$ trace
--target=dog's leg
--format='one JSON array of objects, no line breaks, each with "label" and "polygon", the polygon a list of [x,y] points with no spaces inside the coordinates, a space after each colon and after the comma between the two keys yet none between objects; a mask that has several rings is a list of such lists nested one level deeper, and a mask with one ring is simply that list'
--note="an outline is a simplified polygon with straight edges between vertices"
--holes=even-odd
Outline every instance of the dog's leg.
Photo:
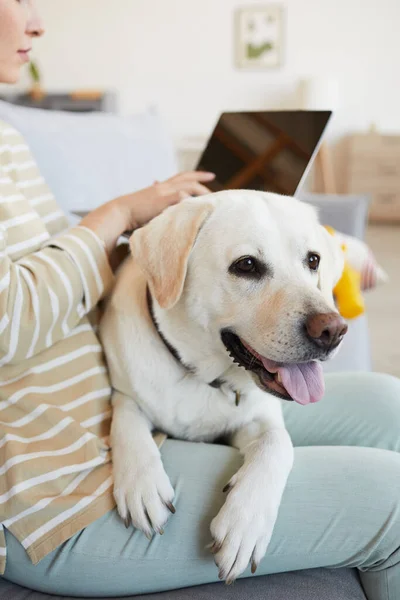
[{"label": "dog's leg", "polygon": [[150,538],[154,531],[161,534],[170,513],[175,511],[172,502],[174,495],[173,488],[163,466],[159,450],[154,441],[151,434],[151,424],[133,399],[115,391],[112,398],[113,408],[113,416],[111,430],[111,439],[114,474],[114,495],[120,515],[128,528],[131,522],[137,528],[141,530]]},{"label": "dog's leg", "polygon": [[293,463],[293,447],[289,435],[284,426],[282,415],[277,413],[265,420],[254,422],[240,430],[232,437],[232,444],[244,454],[244,464],[232,478],[224,490],[229,492],[222,508],[211,524],[211,532],[214,542],[212,548],[219,571],[219,577],[229,583],[233,582],[246,568],[250,561],[254,573],[267,548],[271,538],[283,492]]}]

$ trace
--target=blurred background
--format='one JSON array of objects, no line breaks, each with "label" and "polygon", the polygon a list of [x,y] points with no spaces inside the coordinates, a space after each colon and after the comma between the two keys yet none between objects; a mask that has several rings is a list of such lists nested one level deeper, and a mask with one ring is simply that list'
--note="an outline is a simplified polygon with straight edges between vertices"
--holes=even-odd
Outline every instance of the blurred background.
[{"label": "blurred background", "polygon": [[280,5],[283,11],[283,57],[280,65],[264,69],[238,69],[235,63],[235,13],[238,9],[269,4],[232,0],[36,0],[46,25],[46,35],[35,44],[35,56],[41,71],[44,88],[52,91],[88,88],[116,91],[117,95],[117,110],[126,115],[154,104],[160,110],[179,148],[201,145],[222,110],[300,108],[299,85],[301,80],[310,78],[333,79],[336,86],[336,114],[328,134],[334,143],[347,134],[368,129],[374,123],[381,131],[400,131],[400,88],[398,81],[400,38],[396,33],[400,20],[400,3],[396,0],[287,0]]}]

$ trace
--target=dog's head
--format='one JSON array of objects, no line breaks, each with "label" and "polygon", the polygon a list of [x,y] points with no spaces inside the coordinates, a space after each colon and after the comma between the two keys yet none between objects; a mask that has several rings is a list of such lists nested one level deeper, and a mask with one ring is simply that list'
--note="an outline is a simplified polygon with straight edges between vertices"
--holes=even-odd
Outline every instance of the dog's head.
[{"label": "dog's head", "polygon": [[282,398],[296,400],[303,404],[316,401],[323,395],[323,381],[320,362],[331,357],[340,344],[347,327],[335,308],[332,291],[343,270],[343,254],[337,242],[319,223],[315,210],[293,198],[267,193],[247,191],[227,191],[196,199],[186,200],[166,211],[131,237],[132,254],[145,273],[152,294],[162,310],[181,316],[180,322],[185,324],[203,340],[206,335],[209,352],[221,353],[248,370],[259,387]]}]

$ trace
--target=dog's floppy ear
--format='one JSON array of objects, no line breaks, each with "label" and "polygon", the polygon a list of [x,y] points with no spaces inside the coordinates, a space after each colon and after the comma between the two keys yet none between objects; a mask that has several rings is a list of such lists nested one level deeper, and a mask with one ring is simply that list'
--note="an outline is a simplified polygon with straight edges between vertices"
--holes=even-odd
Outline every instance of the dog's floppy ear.
[{"label": "dog's floppy ear", "polygon": [[130,245],[133,257],[139,264],[146,276],[151,291],[161,308],[168,309],[173,307],[181,296],[183,290],[189,256],[199,231],[204,222],[213,210],[214,206],[211,202],[191,199],[169,208],[144,227],[138,230],[131,236]]},{"label": "dog's floppy ear", "polygon": [[319,287],[326,299],[332,299],[333,295],[333,290],[340,279],[343,272],[344,264],[344,253],[336,236],[329,233],[325,227],[320,226],[320,235],[322,236],[324,252],[322,257],[321,266],[319,270]]}]

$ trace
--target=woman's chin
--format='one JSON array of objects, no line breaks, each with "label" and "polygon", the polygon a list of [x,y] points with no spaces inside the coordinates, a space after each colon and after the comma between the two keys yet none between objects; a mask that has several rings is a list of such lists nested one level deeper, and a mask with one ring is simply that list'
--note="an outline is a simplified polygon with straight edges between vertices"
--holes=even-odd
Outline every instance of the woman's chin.
[{"label": "woman's chin", "polygon": [[9,84],[15,84],[19,82],[21,74],[21,68],[20,66],[13,68],[15,69],[10,69],[3,71],[0,65],[0,83]]}]

